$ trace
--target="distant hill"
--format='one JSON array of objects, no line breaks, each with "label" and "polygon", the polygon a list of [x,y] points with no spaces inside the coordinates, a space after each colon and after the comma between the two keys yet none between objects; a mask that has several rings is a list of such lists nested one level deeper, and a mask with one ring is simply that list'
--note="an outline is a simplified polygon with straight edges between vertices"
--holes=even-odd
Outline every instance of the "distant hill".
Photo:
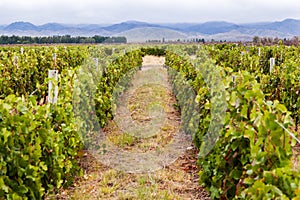
[{"label": "distant hill", "polygon": [[119,33],[121,32],[130,30],[138,28],[156,27],[162,27],[159,25],[155,24],[151,24],[143,22],[133,21],[127,21],[129,22],[124,22],[117,24],[112,25],[110,26],[104,27],[104,29],[113,33]]},{"label": "distant hill", "polygon": [[199,24],[190,27],[186,27],[186,28],[182,30],[199,33],[206,34],[210,35],[215,34],[229,32],[233,30],[238,29],[240,26],[236,24],[232,23],[224,22],[205,22],[207,23]]},{"label": "distant hill", "polygon": [[46,36],[61,35],[84,36],[93,36],[95,35],[108,36],[112,35],[111,32],[104,30],[101,25],[92,25],[87,24],[83,25],[70,25],[55,23],[48,23],[43,25],[37,26],[28,22],[14,22],[14,23],[4,26],[5,25],[0,26],[0,35],[8,35],[31,36]]},{"label": "distant hill", "polygon": [[181,32],[165,28],[153,27],[146,27],[142,28],[136,28],[115,34],[114,36],[124,36],[126,37],[128,42],[139,42],[149,40],[161,40],[159,41],[166,40],[164,41],[172,40],[172,41],[180,39],[184,39],[188,38],[188,35]]},{"label": "distant hill", "polygon": [[42,25],[38,27],[37,28],[42,31],[44,30],[55,31],[64,30],[68,28],[64,25],[57,23],[48,23],[43,25]]},{"label": "distant hill", "polygon": [[255,23],[239,24],[223,21],[213,21],[202,23],[165,23],[157,24],[135,21],[128,21],[115,24],[106,25],[100,24],[69,24],[49,23],[37,26],[29,22],[15,22],[8,25],[0,25],[0,35],[41,36],[63,35],[80,36],[91,36],[95,35],[110,36],[118,35],[127,37],[129,41],[140,42],[144,42],[147,40],[162,40],[163,37],[166,40],[173,40],[191,38],[203,38],[207,40],[215,39],[216,40],[239,41],[252,40],[253,36],[268,37],[289,38],[295,36],[300,36],[300,20],[294,19],[286,19],[282,21],[272,22],[261,22]]},{"label": "distant hill", "polygon": [[[293,35],[300,35],[300,20],[290,19],[286,19],[286,20],[279,22],[275,22],[267,24],[264,28],[277,31],[280,32],[287,33]],[[261,28],[263,28],[262,26]]]},{"label": "distant hill", "polygon": [[204,39],[208,41],[212,40],[216,40],[218,38],[217,40],[227,41],[252,41],[253,37],[253,36],[239,32],[238,30],[234,30],[227,32],[223,33],[219,33],[211,35],[207,35],[203,37]]},{"label": "distant hill", "polygon": [[7,31],[23,31],[34,30],[38,30],[38,27],[31,23],[27,22],[14,22],[14,23],[7,25],[9,26],[4,27],[4,30]]},{"label": "distant hill", "polygon": [[294,36],[293,34],[287,33],[282,32],[270,29],[264,29],[246,28],[242,27],[235,30],[241,33],[252,36],[267,37],[272,37],[285,38],[289,38]]}]

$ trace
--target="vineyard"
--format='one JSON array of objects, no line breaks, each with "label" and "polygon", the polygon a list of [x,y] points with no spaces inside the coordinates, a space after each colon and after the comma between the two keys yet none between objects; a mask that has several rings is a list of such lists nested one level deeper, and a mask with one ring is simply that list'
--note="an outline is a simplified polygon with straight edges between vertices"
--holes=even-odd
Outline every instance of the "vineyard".
[{"label": "vineyard", "polygon": [[[205,189],[211,199],[300,199],[300,177],[299,168],[300,142],[298,138],[300,107],[300,47],[284,45],[280,43],[276,46],[256,46],[237,44],[185,45],[152,45],[146,46],[132,45],[70,46],[20,46],[0,47],[0,199],[43,199],[73,185],[77,178],[83,176],[84,171],[80,162],[86,151],[106,163],[110,145],[117,146],[127,152],[134,148],[141,152],[138,157],[147,164],[147,157],[140,157],[147,150],[155,155],[171,143],[176,143],[175,150],[185,147],[182,137],[189,136],[197,150],[197,172],[199,179],[198,184]],[[151,91],[147,88],[137,94],[153,93],[155,97],[143,96],[136,96],[131,102],[128,114],[137,122],[142,116],[141,128],[152,122],[160,124],[162,115],[157,115],[156,110],[167,110],[173,115],[167,115],[168,123],[175,127],[176,111],[180,117],[180,129],[176,134],[168,127],[158,127],[161,136],[151,136],[143,138],[132,130],[127,133],[109,136],[110,143],[101,143],[102,135],[114,128],[111,122],[117,118],[115,109],[118,104],[114,101],[133,88],[132,80],[138,82],[135,77],[146,70],[142,67],[143,57],[148,55],[165,58],[164,63],[156,74],[149,78],[150,83],[156,77],[160,84],[171,85],[169,94],[164,88],[156,86]],[[152,118],[142,112],[145,99],[153,105]],[[135,161],[126,154],[118,154],[123,163]],[[168,158],[175,160],[179,156],[175,151],[173,156],[166,153]],[[150,129],[157,130],[151,127],[137,129],[151,134]],[[176,199],[167,193],[164,197],[154,197],[165,199]],[[115,156],[109,163],[121,163]],[[182,134],[180,143],[176,135]],[[127,121],[126,115],[119,121]],[[166,103],[155,104],[159,100]],[[154,167],[156,161],[151,157]],[[148,78],[140,74],[143,80]],[[127,169],[121,169],[130,174]]]}]

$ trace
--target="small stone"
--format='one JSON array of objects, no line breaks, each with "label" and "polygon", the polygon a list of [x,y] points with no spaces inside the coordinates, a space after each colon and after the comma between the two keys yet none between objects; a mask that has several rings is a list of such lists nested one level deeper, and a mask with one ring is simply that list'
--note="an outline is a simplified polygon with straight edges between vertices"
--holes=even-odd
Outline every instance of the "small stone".
[{"label": "small stone", "polygon": [[192,147],[187,147],[187,150],[192,150],[194,148]]}]

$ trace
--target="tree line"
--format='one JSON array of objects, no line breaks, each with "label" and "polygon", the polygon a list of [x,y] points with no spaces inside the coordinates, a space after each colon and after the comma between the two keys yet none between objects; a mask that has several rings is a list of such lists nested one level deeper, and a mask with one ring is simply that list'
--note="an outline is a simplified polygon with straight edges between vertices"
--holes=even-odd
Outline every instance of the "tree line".
[{"label": "tree line", "polygon": [[293,45],[298,46],[300,43],[300,37],[295,36],[291,38],[285,38],[281,39],[277,37],[273,38],[274,37],[264,37],[254,36],[253,39],[253,43],[256,44],[269,45],[273,45],[281,43],[281,44],[289,46]]},{"label": "tree line", "polygon": [[126,37],[112,37],[100,36],[96,35],[92,37],[87,37],[79,36],[73,37],[69,35],[59,36],[44,36],[40,37],[24,36],[18,36],[12,35],[14,36],[8,36],[2,35],[0,38],[0,44],[43,44],[64,43],[127,43],[127,41]]}]

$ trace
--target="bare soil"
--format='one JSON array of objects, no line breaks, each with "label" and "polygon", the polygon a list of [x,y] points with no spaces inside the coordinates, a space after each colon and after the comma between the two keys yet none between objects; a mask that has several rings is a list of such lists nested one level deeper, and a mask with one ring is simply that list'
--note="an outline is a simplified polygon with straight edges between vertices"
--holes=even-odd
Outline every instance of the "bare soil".
[{"label": "bare soil", "polygon": [[[81,152],[83,155],[80,164],[84,171],[83,177],[78,177],[73,185],[67,188],[62,188],[56,195],[48,195],[47,199],[141,199],[194,199],[210,199],[208,193],[199,184],[197,161],[197,150],[190,141],[190,145],[183,154],[178,157],[172,164],[165,166],[161,169],[150,173],[126,173],[104,165],[96,159],[88,152]],[[158,146],[162,146],[171,141],[179,126],[180,122],[180,115],[173,105],[177,103],[171,91],[166,92],[166,90],[148,91],[149,88],[145,87],[142,90],[131,97],[129,105],[132,118],[138,123],[142,125],[151,120],[144,111],[143,107],[146,102],[154,96],[159,96],[152,101],[163,101],[162,107],[167,110],[166,114],[167,119],[164,126],[155,137],[138,139],[129,137],[123,137],[121,132],[113,121],[108,122],[104,130],[114,145],[126,150],[143,149],[143,151],[150,151]],[[145,56],[143,60],[143,68],[146,69],[151,66],[162,67],[164,63],[164,57]]]}]

